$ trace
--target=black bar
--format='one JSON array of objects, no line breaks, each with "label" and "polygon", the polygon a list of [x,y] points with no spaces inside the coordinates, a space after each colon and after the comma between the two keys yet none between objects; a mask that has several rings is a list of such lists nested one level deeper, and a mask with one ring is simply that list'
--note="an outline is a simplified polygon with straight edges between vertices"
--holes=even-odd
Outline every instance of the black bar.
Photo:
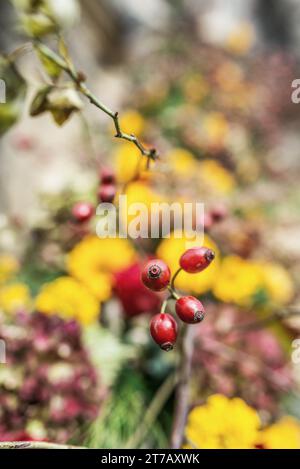
[{"label": "black bar", "polygon": [[187,463],[193,467],[205,467],[212,462],[216,462],[223,466],[229,463],[254,462],[267,463],[274,462],[286,464],[287,460],[296,461],[300,456],[300,450],[191,450],[129,450],[115,449],[111,450],[91,449],[67,449],[50,450],[40,449],[25,449],[23,450],[2,450],[0,457],[0,464],[2,468],[4,463],[19,463],[23,465],[38,463],[43,467],[47,467],[55,469],[57,464],[70,464],[74,463],[78,468],[90,469],[100,467],[116,467],[118,464],[124,467],[135,468],[145,464],[152,465],[170,465],[182,466]]}]

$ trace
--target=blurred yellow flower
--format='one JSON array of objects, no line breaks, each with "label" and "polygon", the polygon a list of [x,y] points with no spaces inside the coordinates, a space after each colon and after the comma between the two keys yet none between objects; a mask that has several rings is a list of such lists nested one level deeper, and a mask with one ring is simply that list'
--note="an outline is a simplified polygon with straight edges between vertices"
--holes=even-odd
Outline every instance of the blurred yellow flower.
[{"label": "blurred yellow flower", "polygon": [[22,309],[26,309],[30,308],[31,302],[31,298],[29,289],[26,284],[20,283],[9,284],[4,286],[0,288],[0,309],[7,313],[12,313]]},{"label": "blurred yellow flower", "polygon": [[187,176],[189,177],[197,171],[197,162],[191,152],[182,148],[173,148],[166,156],[166,160],[170,165],[172,170],[179,176]]},{"label": "blurred yellow flower", "polygon": [[250,260],[242,259],[241,257],[232,255],[234,256],[228,256],[223,259],[213,290],[214,295],[220,300],[225,302],[232,303],[230,302],[243,306],[250,304],[254,294],[262,287],[263,281],[261,266],[256,262]]},{"label": "blurred yellow flower", "polygon": [[121,129],[124,133],[131,134],[133,134],[139,137],[143,132],[145,128],[145,121],[142,115],[138,112],[134,110],[128,110],[120,115],[119,121]]},{"label": "blurred yellow flower", "polygon": [[118,181],[122,183],[126,183],[133,180],[138,174],[141,175],[146,171],[147,159],[142,156],[138,148],[133,145],[129,142],[119,142],[118,147],[114,154],[114,160],[115,164],[116,174]]},{"label": "blurred yellow flower", "polygon": [[250,304],[254,294],[260,290],[265,290],[271,300],[278,304],[283,304],[287,303],[292,299],[294,292],[294,288],[292,280],[288,272],[280,265],[276,263],[247,260],[234,255],[224,257],[213,291],[214,295],[223,302],[232,302],[242,306]]},{"label": "blurred yellow flower", "polygon": [[234,177],[224,167],[215,160],[207,159],[201,162],[199,172],[201,179],[205,184],[213,190],[224,194],[228,194],[233,190],[235,186],[235,182]]},{"label": "blurred yellow flower", "polygon": [[17,259],[13,256],[9,254],[1,254],[0,257],[0,284],[5,282],[10,279],[13,275],[17,273],[19,269],[19,263]]},{"label": "blurred yellow flower", "polygon": [[186,430],[186,438],[190,448],[211,449],[246,449],[253,448],[257,439],[258,431],[260,427],[260,420],[256,411],[246,404],[242,399],[238,398],[229,399],[223,395],[216,394],[209,397],[205,405],[195,407],[189,414]]},{"label": "blurred yellow flower", "polygon": [[[202,244],[207,247],[212,249],[217,254],[214,260],[207,269],[197,274],[189,274],[183,271],[178,276],[176,280],[176,287],[189,293],[200,294],[209,290],[213,287],[219,268],[220,261],[218,248],[211,238],[206,235],[205,236]],[[199,241],[196,240],[192,242],[184,237],[176,238],[173,232],[170,238],[165,238],[158,247],[157,252],[158,257],[164,260],[169,266],[173,274],[179,267],[179,260],[181,256],[186,250],[188,248],[199,246]]]},{"label": "blurred yellow flower", "polygon": [[257,440],[257,444],[262,447],[266,449],[300,449],[300,422],[290,416],[286,416],[274,424],[261,431]]},{"label": "blurred yellow flower", "polygon": [[96,296],[99,301],[105,301],[110,297],[113,284],[113,273],[126,267],[133,263],[136,257],[134,250],[130,243],[126,239],[112,238],[101,239],[96,236],[92,235],[86,237],[79,243],[75,246],[73,250],[69,253],[67,261],[67,267],[70,274],[81,282]]},{"label": "blurred yellow flower", "polygon": [[252,46],[254,41],[254,33],[253,28],[250,24],[246,22],[242,22],[230,33],[227,39],[227,48],[232,52],[238,55],[243,55],[247,53]]},{"label": "blurred yellow flower", "polygon": [[229,125],[227,120],[222,113],[212,112],[205,115],[203,119],[203,130],[205,138],[209,144],[216,145],[223,144],[224,140],[228,134],[229,130]]},{"label": "blurred yellow flower", "polygon": [[282,266],[280,264],[269,262],[261,265],[262,269],[263,279],[263,286],[267,292],[272,301],[279,304],[285,304],[291,301],[294,295],[294,285],[291,277],[288,271]]},{"label": "blurred yellow flower", "polygon": [[148,225],[150,226],[151,218],[151,204],[164,202],[163,197],[159,194],[148,184],[145,182],[137,181],[131,183],[127,186],[125,194],[127,197],[127,211],[125,205],[123,211],[120,212],[123,221],[127,220],[128,225],[134,218],[139,216],[139,210],[134,214],[128,214],[128,208],[133,205],[131,204],[142,203],[145,208],[147,212]]},{"label": "blurred yellow flower", "polygon": [[260,266],[255,262],[241,258],[238,256],[232,255],[224,258],[213,288],[213,292],[216,297],[222,301],[235,303],[239,305],[248,305],[256,292],[262,287],[262,271]]},{"label": "blurred yellow flower", "polygon": [[75,319],[84,324],[88,324],[96,320],[100,311],[100,306],[98,301],[90,292],[87,288],[76,280],[70,277],[64,276],[44,285],[35,300],[35,308],[40,312],[48,314],[56,314],[65,319]]}]

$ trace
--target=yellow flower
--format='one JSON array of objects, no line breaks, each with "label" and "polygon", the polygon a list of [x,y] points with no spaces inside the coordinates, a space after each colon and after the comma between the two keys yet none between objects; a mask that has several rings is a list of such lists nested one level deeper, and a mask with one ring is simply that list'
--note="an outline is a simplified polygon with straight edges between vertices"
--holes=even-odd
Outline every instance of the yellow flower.
[{"label": "yellow flower", "polygon": [[294,286],[291,277],[288,272],[284,267],[279,264],[270,262],[262,264],[263,281],[263,285],[267,292],[270,298],[276,303],[281,304],[285,304],[291,301],[294,295]]},{"label": "yellow flower", "polygon": [[126,191],[127,201],[127,207],[124,206],[121,212],[122,221],[125,221],[127,217],[127,221],[128,225],[135,217],[143,216],[144,212],[137,209],[136,213],[132,214],[128,214],[128,209],[134,204],[142,203],[145,208],[147,212],[145,214],[147,223],[149,227],[151,223],[151,204],[156,203],[160,203],[165,200],[156,192],[152,188],[149,184],[139,181],[130,183],[127,187]]},{"label": "yellow flower", "polygon": [[262,286],[262,271],[260,266],[255,262],[243,259],[238,256],[232,255],[224,258],[221,265],[213,290],[215,296],[222,301],[235,303],[239,305],[247,305],[250,303],[253,296]]},{"label": "yellow flower", "polygon": [[[207,269],[197,274],[189,274],[183,271],[178,276],[176,280],[176,286],[181,290],[196,294],[201,294],[211,289],[215,281],[219,268],[219,252],[217,247],[213,241],[206,234],[203,241],[203,245],[214,250],[216,254],[216,256],[214,260]],[[179,260],[181,256],[186,250],[188,248],[199,246],[199,242],[197,240],[192,242],[184,237],[176,238],[173,232],[170,238],[165,238],[158,247],[157,252],[158,257],[164,260],[169,266],[173,274],[179,267]]]},{"label": "yellow flower", "polygon": [[141,155],[139,149],[129,142],[119,142],[118,147],[114,154],[115,166],[116,170],[116,174],[118,181],[122,183],[126,183],[133,180],[139,173],[141,175],[146,171],[147,159]]},{"label": "yellow flower", "polygon": [[206,114],[203,120],[203,129],[204,135],[209,144],[218,145],[223,143],[229,131],[229,127],[228,122],[225,117],[222,113],[214,112]]},{"label": "yellow flower", "polygon": [[139,137],[143,132],[145,128],[145,121],[141,114],[134,110],[129,110],[120,115],[119,121],[121,129],[124,133],[131,134],[133,134]]},{"label": "yellow flower", "polygon": [[67,264],[68,270],[70,274],[81,282],[97,297],[99,301],[105,301],[110,297],[113,283],[113,273],[126,267],[133,263],[135,259],[135,252],[128,240],[116,238],[112,239],[109,238],[101,239],[94,235],[85,237],[80,243],[79,242],[68,255]]},{"label": "yellow flower", "polygon": [[90,292],[87,288],[76,280],[70,277],[64,276],[44,285],[35,300],[35,306],[38,311],[48,314],[56,314],[65,319],[75,319],[84,324],[88,324],[96,320],[100,311],[100,306],[98,301]]},{"label": "yellow flower", "polygon": [[293,418],[289,416],[284,416],[281,420],[260,432],[257,442],[258,445],[262,445],[263,448],[268,449],[300,449],[300,422]]},{"label": "yellow flower", "polygon": [[25,284],[21,283],[15,283],[7,285],[0,288],[0,307],[4,312],[11,313],[16,312],[21,309],[26,309],[30,307],[31,300],[29,288]]},{"label": "yellow flower", "polygon": [[191,176],[197,169],[197,163],[192,153],[187,150],[180,148],[174,148],[166,155],[166,159],[169,163],[173,171],[180,176]]},{"label": "yellow flower", "polygon": [[227,39],[227,48],[232,52],[238,55],[243,55],[247,53],[251,47],[254,41],[254,32],[252,27],[248,22],[243,22],[235,28],[229,35]]},{"label": "yellow flower", "polygon": [[17,273],[19,269],[19,264],[16,258],[11,255],[7,254],[4,254],[0,255],[0,284],[5,282],[10,279],[13,275]]},{"label": "yellow flower", "polygon": [[216,161],[210,159],[206,159],[201,162],[199,172],[201,178],[205,184],[213,190],[224,194],[228,194],[234,189],[235,185],[235,181],[233,177],[228,170],[227,170],[221,165]]},{"label": "yellow flower", "polygon": [[257,439],[258,432],[260,425],[260,420],[256,411],[246,404],[242,399],[238,398],[229,399],[222,395],[216,394],[209,397],[205,405],[195,407],[189,414],[186,430],[186,438],[191,448],[210,449],[246,449],[253,448]]}]

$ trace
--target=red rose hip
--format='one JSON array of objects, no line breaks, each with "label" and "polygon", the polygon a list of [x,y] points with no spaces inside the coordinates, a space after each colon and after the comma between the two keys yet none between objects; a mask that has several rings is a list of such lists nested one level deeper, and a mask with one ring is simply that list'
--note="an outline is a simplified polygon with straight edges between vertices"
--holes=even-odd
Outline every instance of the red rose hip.
[{"label": "red rose hip", "polygon": [[205,313],[204,308],[201,302],[196,298],[192,296],[186,296],[178,299],[175,305],[176,313],[181,320],[186,323],[191,324],[197,323],[201,322],[204,318]]},{"label": "red rose hip", "polygon": [[167,288],[170,281],[170,269],[162,260],[158,259],[154,259],[149,261],[144,267],[142,271],[142,276],[141,274],[142,281],[146,287],[154,291],[161,291]]},{"label": "red rose hip", "polygon": [[78,202],[73,206],[72,211],[72,215],[74,220],[79,223],[83,223],[87,221],[93,216],[94,212],[94,208],[92,204],[88,202]]},{"label": "red rose hip", "polygon": [[98,192],[98,198],[99,202],[108,203],[114,202],[112,201],[114,200],[116,193],[116,188],[114,184],[104,184],[100,186]]},{"label": "red rose hip", "polygon": [[197,273],[202,271],[208,267],[215,257],[215,253],[210,249],[206,247],[196,247],[188,250],[182,255],[179,262],[182,269],[189,273]]},{"label": "red rose hip", "polygon": [[177,338],[177,324],[174,318],[170,314],[165,313],[161,314],[157,314],[151,319],[150,326],[150,332],[153,339],[164,351],[168,351],[172,350]]}]

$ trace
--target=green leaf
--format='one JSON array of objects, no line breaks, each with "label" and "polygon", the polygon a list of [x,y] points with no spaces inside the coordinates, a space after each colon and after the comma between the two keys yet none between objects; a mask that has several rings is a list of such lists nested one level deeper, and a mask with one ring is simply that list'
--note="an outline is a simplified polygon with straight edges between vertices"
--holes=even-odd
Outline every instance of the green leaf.
[{"label": "green leaf", "polygon": [[61,75],[62,69],[58,64],[45,55],[41,49],[37,49],[37,54],[42,64],[44,69],[49,76],[54,79],[57,79]]},{"label": "green leaf", "polygon": [[36,37],[38,38],[57,31],[57,26],[53,19],[46,15],[42,13],[34,13],[30,14],[23,14],[20,19],[22,27],[29,36]]},{"label": "green leaf", "polygon": [[17,122],[19,115],[20,111],[19,107],[16,104],[13,103],[9,104],[0,104],[0,135],[2,135],[11,127]]},{"label": "green leaf", "polygon": [[6,102],[0,104],[0,135],[6,132],[18,119],[22,111],[27,88],[26,82],[19,73],[13,61],[5,57],[0,55],[0,76],[5,85],[5,98]]}]

